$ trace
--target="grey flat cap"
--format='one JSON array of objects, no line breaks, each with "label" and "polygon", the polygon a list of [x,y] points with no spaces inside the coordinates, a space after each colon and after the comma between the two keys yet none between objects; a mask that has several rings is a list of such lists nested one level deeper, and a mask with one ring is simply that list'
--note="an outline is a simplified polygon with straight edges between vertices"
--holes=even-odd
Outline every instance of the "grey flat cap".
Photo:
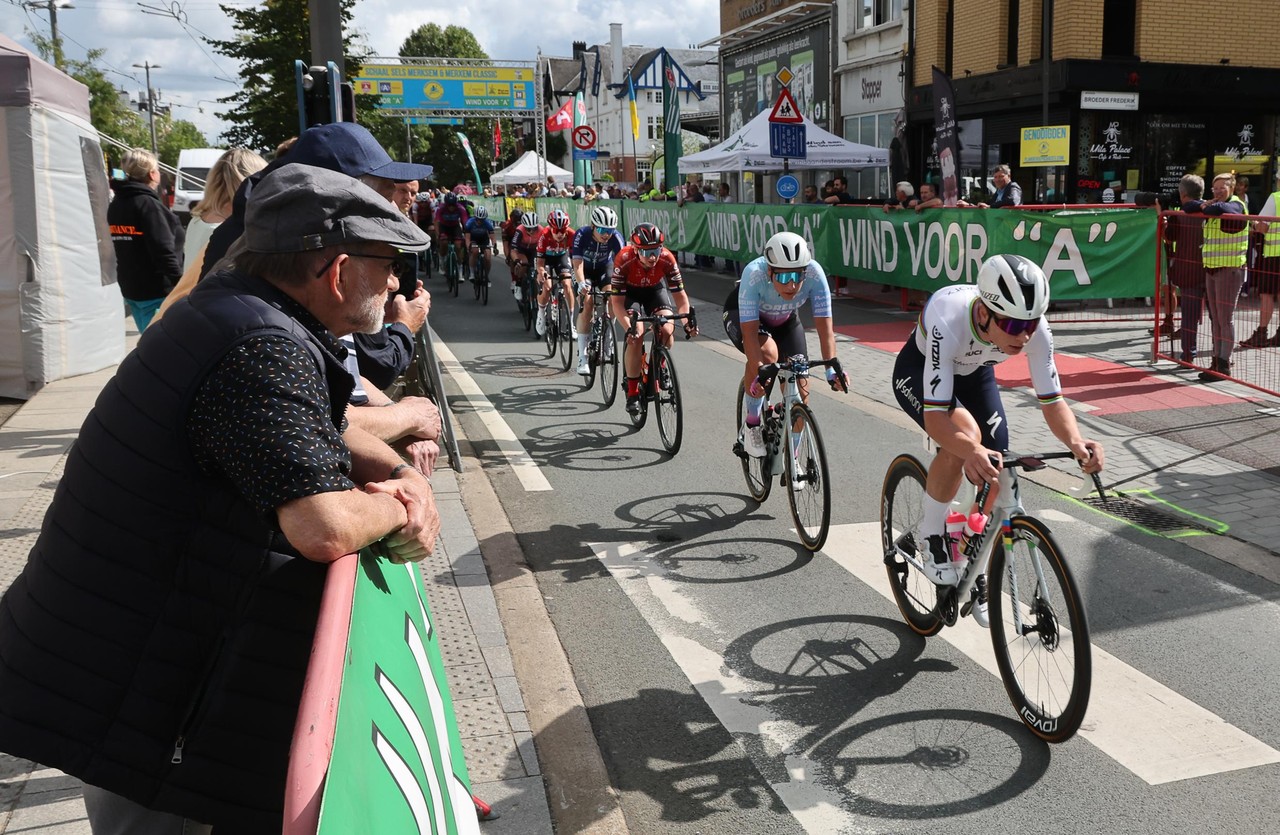
[{"label": "grey flat cap", "polygon": [[246,208],[244,241],[248,251],[260,253],[302,252],[344,243],[367,242],[385,243],[403,250],[420,251],[429,246],[430,238],[388,200],[357,180],[336,171],[296,163],[285,165],[265,176],[251,192]]}]

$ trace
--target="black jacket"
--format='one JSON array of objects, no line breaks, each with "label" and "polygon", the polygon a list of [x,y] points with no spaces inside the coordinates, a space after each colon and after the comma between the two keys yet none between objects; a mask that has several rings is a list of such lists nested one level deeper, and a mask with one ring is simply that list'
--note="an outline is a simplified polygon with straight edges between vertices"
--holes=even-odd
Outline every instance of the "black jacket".
[{"label": "black jacket", "polygon": [[280,833],[288,751],[325,576],[325,566],[299,557],[273,526],[223,478],[207,476],[195,462],[184,433],[190,406],[205,377],[228,350],[258,333],[282,333],[308,350],[330,398],[332,420],[340,427],[352,381],[341,364],[311,332],[277,308],[283,297],[267,283],[230,274],[213,275],[146,332],[103,391],[82,427],[28,563],[0,602],[0,750],[41,762],[146,806],[212,824],[224,832]]},{"label": "black jacket", "polygon": [[135,181],[113,181],[111,185],[115,195],[108,207],[107,214],[117,262],[117,274],[122,294],[127,300],[142,301],[163,298],[176,286],[183,272],[183,249],[185,231],[175,214],[164,205],[158,193],[146,184]]}]

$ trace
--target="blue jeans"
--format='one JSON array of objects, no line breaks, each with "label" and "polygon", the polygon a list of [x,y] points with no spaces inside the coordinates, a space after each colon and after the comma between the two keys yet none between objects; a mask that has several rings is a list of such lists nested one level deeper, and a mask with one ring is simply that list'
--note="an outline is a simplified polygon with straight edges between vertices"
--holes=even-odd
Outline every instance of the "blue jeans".
[{"label": "blue jeans", "polygon": [[213,826],[191,821],[177,815],[151,810],[121,796],[97,787],[85,784],[83,794],[88,819],[94,835],[211,835]]},{"label": "blue jeans", "polygon": [[163,298],[141,301],[137,301],[125,298],[125,302],[131,314],[140,333],[146,328],[163,302]]}]

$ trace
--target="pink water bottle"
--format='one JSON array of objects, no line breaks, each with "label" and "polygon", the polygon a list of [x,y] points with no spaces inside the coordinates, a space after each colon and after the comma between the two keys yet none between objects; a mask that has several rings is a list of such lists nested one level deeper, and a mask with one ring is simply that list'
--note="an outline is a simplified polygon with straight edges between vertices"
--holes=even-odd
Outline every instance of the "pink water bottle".
[{"label": "pink water bottle", "polygon": [[966,520],[961,542],[961,550],[967,548],[969,542],[973,537],[980,536],[984,531],[988,521],[988,517],[979,510],[970,514]]},{"label": "pink water bottle", "polygon": [[965,559],[959,546],[966,521],[965,515],[953,509],[948,514],[946,521],[946,535],[952,561],[959,561]]}]

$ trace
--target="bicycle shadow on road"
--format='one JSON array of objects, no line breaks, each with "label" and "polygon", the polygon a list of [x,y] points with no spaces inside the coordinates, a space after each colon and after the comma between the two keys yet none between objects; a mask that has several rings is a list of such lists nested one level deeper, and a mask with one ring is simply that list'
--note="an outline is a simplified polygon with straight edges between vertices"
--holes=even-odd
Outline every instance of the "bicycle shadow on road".
[{"label": "bicycle shadow on road", "polygon": [[854,815],[905,820],[939,818],[990,808],[1025,792],[1043,777],[1050,761],[1049,746],[1029,733],[1019,720],[976,710],[940,708],[865,716],[876,701],[898,694],[922,673],[954,673],[959,669],[949,661],[922,656],[927,642],[899,621],[872,616],[838,615],[801,618],[764,625],[741,635],[724,650],[725,662],[743,684],[734,697],[741,705],[762,710],[788,730],[788,744],[769,751],[769,740],[761,734],[755,761],[772,784],[784,782],[807,760],[816,781],[838,794],[841,808]]}]

